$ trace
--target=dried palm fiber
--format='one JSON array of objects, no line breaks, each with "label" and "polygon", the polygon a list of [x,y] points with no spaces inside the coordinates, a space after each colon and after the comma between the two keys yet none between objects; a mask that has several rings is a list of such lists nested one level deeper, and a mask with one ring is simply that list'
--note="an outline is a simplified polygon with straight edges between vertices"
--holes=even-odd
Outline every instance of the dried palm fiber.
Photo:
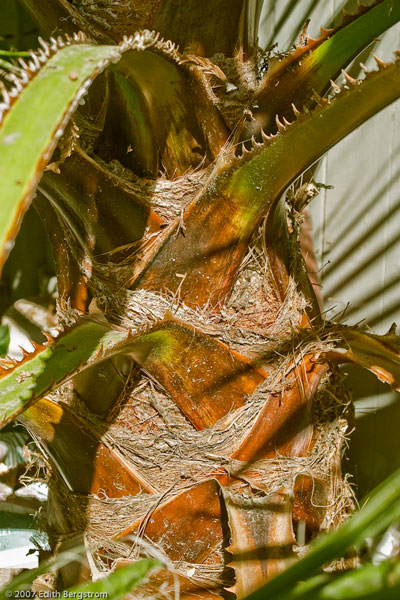
[{"label": "dried palm fiber", "polygon": [[[100,492],[96,495],[73,494],[53,470],[50,479],[52,502],[57,501],[61,506],[69,537],[85,531],[92,548],[107,548],[107,556],[122,557],[131,555],[131,544],[116,543],[115,537],[134,522],[147,520],[158,506],[195,485],[216,477],[222,473],[240,477],[229,488],[236,502],[266,503],[282,489],[288,490],[292,497],[296,481],[301,477],[309,477],[314,488],[311,500],[315,505],[314,511],[323,513],[320,525],[322,530],[340,522],[352,510],[352,495],[347,482],[340,479],[337,469],[348,424],[342,415],[346,405],[335,395],[337,384],[332,387],[328,381],[322,386],[314,402],[313,421],[315,425],[312,450],[307,456],[295,457],[282,455],[271,459],[255,461],[250,467],[241,461],[230,458],[239,444],[241,437],[249,430],[269,394],[269,390],[258,390],[238,414],[231,415],[230,423],[222,429],[221,424],[197,433],[177,410],[175,405],[151,380],[145,379],[128,390],[126,402],[110,428],[104,432],[104,423],[98,421],[75,396],[74,410],[106,446],[116,449],[149,480],[156,481],[162,485],[157,494],[140,493],[135,496],[110,498]],[[217,565],[213,565],[213,575],[209,574],[207,584],[218,588],[226,570],[221,541],[220,546],[214,550],[220,556]],[[96,567],[102,572],[111,566],[102,552],[95,554]],[[185,573],[193,567],[197,576],[208,569],[207,565],[187,565]],[[243,489],[243,480],[257,493],[250,498]],[[53,397],[62,402],[66,390],[61,390]],[[132,423],[132,413],[142,424],[141,430]],[[321,502],[321,482],[328,488]],[[64,535],[50,530],[50,534],[61,540]]]},{"label": "dried palm fiber", "polygon": [[[286,512],[294,515],[294,527],[303,520],[310,531],[323,529],[340,522],[352,509],[352,496],[347,482],[340,478],[340,454],[347,426],[345,418],[348,402],[337,375],[324,375],[312,404],[309,420],[314,424],[309,454],[296,456],[280,451],[272,457],[247,461],[234,458],[243,440],[250,436],[263,408],[284,394],[290,385],[290,375],[307,356],[324,356],[334,348],[337,333],[334,327],[298,332],[308,304],[294,279],[290,277],[285,300],[279,303],[273,290],[264,241],[264,225],[255,234],[238,272],[232,291],[225,304],[217,311],[209,305],[193,308],[181,301],[179,290],[175,293],[126,289],[131,270],[129,255],[126,264],[86,258],[83,267],[96,302],[111,323],[137,334],[145,332],[170,315],[263,366],[269,375],[243,405],[204,430],[196,431],[171,398],[148,374],[135,371],[127,385],[119,406],[114,408],[112,422],[105,422],[92,414],[74,391],[72,382],[49,396],[52,400],[70,407],[99,443],[112,450],[146,482],[152,482],[156,489],[150,493],[144,489],[134,496],[110,497],[100,490],[95,494],[78,494],[69,490],[52,468],[50,477],[51,505],[62,520],[50,523],[49,534],[59,544],[84,532],[93,553],[93,567],[103,573],[111,568],[114,560],[132,557],[132,544],[117,540],[123,531],[142,536],[168,555],[170,550],[163,537],[149,538],[145,530],[155,511],[178,497],[212,481],[227,506],[261,507],[261,512],[282,501]],[[97,159],[99,164],[124,182],[124,186],[152,197],[153,209],[172,224],[208,176],[208,171],[190,172],[173,182],[159,179],[156,184],[137,179],[116,161],[110,166]],[[186,563],[183,569],[181,558],[173,562],[174,568],[192,584],[218,591],[233,583],[226,552],[229,545],[229,534],[221,534],[201,562]],[[288,206],[288,221],[295,241],[301,219],[294,207]],[[74,322],[74,310],[59,310],[60,318],[67,324]],[[179,187],[182,205],[175,203],[172,183]],[[70,241],[77,258],[81,259],[80,250]],[[111,295],[109,285],[111,281],[114,289]],[[134,597],[141,597],[140,589]]]},{"label": "dried palm fiber", "polygon": [[[135,496],[112,498],[103,493],[84,495],[70,492],[54,471],[50,478],[53,502],[61,506],[65,521],[63,528],[68,538],[84,531],[92,548],[96,568],[102,571],[110,568],[109,557],[131,557],[132,544],[116,541],[116,537],[136,522],[147,523],[153,513],[160,505],[205,482],[227,476],[232,479],[227,493],[235,504],[267,504],[284,490],[289,504],[298,503],[302,488],[319,520],[316,529],[325,529],[343,520],[352,508],[352,495],[347,481],[340,478],[341,451],[347,428],[346,415],[349,399],[337,374],[323,376],[318,392],[313,400],[311,421],[314,425],[310,453],[304,456],[277,455],[272,458],[256,460],[249,464],[233,457],[243,439],[249,434],[262,408],[285,391],[290,383],[284,379],[307,355],[323,356],[335,347],[337,328],[327,326],[318,333],[308,330],[294,337],[307,303],[292,280],[285,302],[276,310],[274,318],[266,319],[265,312],[271,313],[271,303],[264,312],[258,303],[249,303],[249,281],[253,298],[262,293],[268,274],[260,230],[246,256],[231,295],[219,314],[209,308],[193,309],[180,302],[176,295],[158,293],[145,290],[131,291],[123,289],[113,295],[101,294],[105,284],[98,280],[97,301],[112,322],[140,333],[157,323],[169,313],[252,359],[258,358],[268,371],[268,376],[242,407],[233,411],[213,426],[197,432],[164,390],[146,374],[133,374],[110,425],[89,412],[69,383],[51,395],[52,399],[69,407],[105,446],[114,449],[148,481],[157,482],[157,493],[140,492]],[[203,586],[218,589],[230,578],[223,549],[227,541],[222,538],[212,553],[212,568],[206,563],[181,566],[181,559],[174,566],[194,584],[204,577]],[[59,529],[50,533],[60,541],[64,538]],[[162,541],[151,540],[163,550]]]},{"label": "dried palm fiber", "polygon": [[[117,540],[123,532],[142,537],[168,555],[176,570],[191,584],[219,591],[233,582],[228,559],[229,535],[222,531],[200,562],[187,563],[182,571],[182,559],[171,559],[163,536],[149,537],[148,524],[156,510],[199,487],[211,485],[224,504],[239,512],[253,507],[262,512],[282,503],[290,521],[293,515],[295,529],[301,521],[306,522],[309,533],[338,524],[352,508],[351,492],[347,482],[340,478],[340,455],[346,429],[345,415],[348,401],[336,374],[323,376],[308,416],[314,426],[309,439],[310,453],[297,456],[278,448],[267,458],[255,458],[251,462],[235,457],[245,439],[251,437],[263,408],[274,405],[293,384],[290,377],[308,356],[323,357],[334,349],[338,333],[333,325],[316,330],[299,330],[308,303],[299,289],[298,283],[290,276],[285,301],[279,302],[273,292],[264,240],[264,225],[255,234],[238,272],[231,294],[219,311],[208,305],[194,308],[181,301],[179,289],[176,293],[126,289],[131,268],[129,259],[123,265],[86,258],[83,267],[96,302],[111,323],[140,335],[170,316],[236,351],[262,367],[268,375],[240,408],[234,409],[210,427],[197,432],[168,394],[148,373],[133,373],[118,407],[114,407],[112,423],[90,413],[69,382],[48,398],[70,408],[81,424],[102,446],[109,449],[145,482],[152,482],[153,492],[143,489],[134,496],[110,497],[100,489],[94,494],[79,494],[69,489],[54,469],[50,467],[51,509],[57,517],[50,520],[49,532],[55,546],[64,544],[83,532],[93,554],[92,570],[107,572],[118,558],[132,559],[132,544]],[[146,191],[149,196],[160,189],[155,209],[171,223],[178,214],[169,181],[145,182],[126,176],[126,170],[114,160],[112,172],[118,178],[124,177],[124,186]],[[200,189],[207,174],[191,172],[176,181],[182,191],[182,211],[191,197],[187,189]],[[295,239],[301,219],[295,209],[289,206],[288,221]],[[67,325],[75,321],[75,311],[59,307],[59,317]],[[82,259],[81,250],[70,240],[78,261]],[[306,542],[303,535],[299,539],[300,547]],[[296,548],[295,536],[291,534],[291,540]],[[112,279],[113,289],[111,295],[109,284]],[[290,554],[283,562],[293,559]],[[229,532],[227,521],[223,527]]]}]

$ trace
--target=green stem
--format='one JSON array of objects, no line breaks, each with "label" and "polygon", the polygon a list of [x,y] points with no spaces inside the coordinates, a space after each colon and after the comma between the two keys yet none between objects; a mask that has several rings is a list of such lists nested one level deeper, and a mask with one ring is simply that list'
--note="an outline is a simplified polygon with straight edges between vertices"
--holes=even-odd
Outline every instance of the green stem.
[{"label": "green stem", "polygon": [[0,49],[0,56],[20,57],[28,57],[29,59],[30,55],[29,52],[23,51],[16,51],[6,50]]}]

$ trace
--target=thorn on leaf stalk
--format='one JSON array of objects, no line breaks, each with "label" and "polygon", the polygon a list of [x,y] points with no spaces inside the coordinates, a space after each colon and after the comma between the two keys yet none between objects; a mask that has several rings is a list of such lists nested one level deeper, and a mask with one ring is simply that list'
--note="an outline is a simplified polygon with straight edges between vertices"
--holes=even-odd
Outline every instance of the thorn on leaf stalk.
[{"label": "thorn on leaf stalk", "polygon": [[372,55],[374,59],[377,64],[378,67],[381,68],[386,67],[389,63],[385,62],[379,58],[374,54],[372,54]]},{"label": "thorn on leaf stalk", "polygon": [[56,51],[58,47],[56,39],[54,37],[50,37],[50,46],[51,50]]},{"label": "thorn on leaf stalk", "polygon": [[40,69],[40,62],[37,55],[34,52],[30,51],[29,54],[31,58],[36,69]]},{"label": "thorn on leaf stalk", "polygon": [[40,332],[46,337],[47,343],[48,344],[50,344],[54,342],[54,338],[47,332],[45,331]]},{"label": "thorn on leaf stalk", "polygon": [[261,129],[261,134],[262,140],[264,143],[269,141],[270,140],[270,136],[266,133],[265,133],[263,129]]},{"label": "thorn on leaf stalk", "polygon": [[335,29],[327,28],[326,28],[321,25],[320,30],[321,37],[323,37],[324,38],[329,36],[334,30]]},{"label": "thorn on leaf stalk", "polygon": [[346,71],[342,69],[342,73],[346,81],[351,85],[356,85],[358,82],[358,80],[349,75]]},{"label": "thorn on leaf stalk", "polygon": [[319,106],[323,106],[327,104],[328,103],[328,99],[321,97],[314,89],[312,93],[312,98]]},{"label": "thorn on leaf stalk", "polygon": [[296,118],[301,114],[301,112],[296,106],[293,102],[292,104],[292,109],[294,114]]},{"label": "thorn on leaf stalk", "polygon": [[330,83],[335,92],[339,93],[341,92],[341,88],[340,87],[335,81],[331,80],[330,79]]},{"label": "thorn on leaf stalk", "polygon": [[28,66],[26,62],[25,62],[23,58],[18,58],[18,61],[23,70],[26,71],[28,70]]},{"label": "thorn on leaf stalk", "polygon": [[51,56],[50,55],[50,48],[48,44],[42,39],[44,38],[39,37],[38,39],[39,43],[47,57]]},{"label": "thorn on leaf stalk", "polygon": [[7,89],[4,83],[0,80],[0,90],[1,90],[4,102],[8,105],[10,104],[10,97]]},{"label": "thorn on leaf stalk", "polygon": [[286,129],[285,125],[281,122],[278,115],[277,114],[275,120],[279,132],[283,133]]}]

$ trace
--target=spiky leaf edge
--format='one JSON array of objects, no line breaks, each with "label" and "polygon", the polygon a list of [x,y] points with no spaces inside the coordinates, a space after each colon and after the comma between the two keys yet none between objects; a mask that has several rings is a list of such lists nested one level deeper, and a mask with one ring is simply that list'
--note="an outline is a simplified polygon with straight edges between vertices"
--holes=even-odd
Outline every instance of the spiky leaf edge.
[{"label": "spiky leaf edge", "polygon": [[[251,150],[244,143],[239,147],[230,144],[219,158],[205,188],[186,208],[184,215],[159,235],[141,263],[133,267],[132,287],[156,290],[168,288],[172,293],[180,288],[180,297],[190,305],[210,302],[210,289],[212,293],[211,303],[217,306],[231,290],[239,267],[252,237],[263,219],[275,210],[282,194],[291,183],[335,144],[368,119],[400,96],[400,65],[398,59],[392,63],[379,62],[377,71],[368,72],[363,80],[355,80],[347,75],[344,88],[332,98],[324,99],[316,96],[317,105],[314,110],[301,112],[294,106],[294,120],[281,122],[277,119],[278,133],[274,135],[263,134],[263,143],[252,140]],[[230,215],[221,224],[221,214]],[[177,274],[187,274],[183,283]],[[184,238],[178,233],[183,229],[185,233]],[[200,285],[203,278],[204,286]]]},{"label": "spiky leaf edge", "polygon": [[[35,189],[57,143],[78,104],[86,93],[94,78],[113,62],[117,62],[124,53],[130,50],[142,51],[151,46],[173,55],[175,48],[173,44],[159,39],[159,35],[153,32],[144,31],[130,37],[125,37],[119,46],[97,46],[88,44],[83,34],[74,34],[73,38],[67,36],[50,39],[50,44],[40,40],[41,48],[35,53],[31,52],[31,60],[27,64],[21,59],[23,70],[20,75],[8,74],[14,86],[9,90],[1,84],[2,100],[0,104],[0,146],[2,153],[2,160],[0,166],[0,179],[2,183],[3,208],[2,221],[0,225],[0,269],[4,263],[12,247],[23,217],[31,202]],[[29,129],[29,123],[39,124],[39,129],[33,136]],[[37,100],[46,93],[50,99],[47,103]],[[52,94],[60,94],[58,106],[54,103]],[[27,151],[34,143],[35,151]],[[61,81],[65,81],[63,88],[59,85]],[[30,117],[35,110],[35,119]],[[79,43],[79,52],[75,51]]]}]

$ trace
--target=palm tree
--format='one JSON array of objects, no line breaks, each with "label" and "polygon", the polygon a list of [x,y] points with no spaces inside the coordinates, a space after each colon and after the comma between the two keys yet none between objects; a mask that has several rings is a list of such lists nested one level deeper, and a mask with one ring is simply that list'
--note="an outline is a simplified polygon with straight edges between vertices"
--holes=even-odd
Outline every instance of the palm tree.
[{"label": "palm tree", "polygon": [[[62,585],[67,586],[134,560],[138,553],[163,553],[178,572],[182,598],[214,598],[230,592],[242,598],[288,566],[315,535],[342,522],[353,508],[351,491],[339,465],[348,423],[349,403],[337,365],[355,361],[394,387],[400,389],[399,340],[393,330],[379,336],[324,320],[301,251],[302,210],[319,191],[312,181],[313,164],[332,146],[400,95],[400,67],[397,58],[356,80],[346,73],[342,90],[334,81],[341,72],[372,40],[400,19],[400,4],[392,0],[376,0],[313,39],[304,30],[297,45],[281,55],[273,47],[264,53],[256,46],[260,3],[251,0],[184,2],[22,0],[46,39],[26,63],[5,67],[0,137],[3,208],[0,212],[0,241],[4,263],[32,198],[50,238],[58,281],[57,314],[60,332],[17,361],[3,360],[0,382],[2,424],[18,419],[37,443],[48,473],[50,493],[46,524],[55,552],[69,547],[81,539],[87,545],[87,562],[62,568]],[[170,570],[157,571],[136,597],[163,597],[176,584]]]}]

